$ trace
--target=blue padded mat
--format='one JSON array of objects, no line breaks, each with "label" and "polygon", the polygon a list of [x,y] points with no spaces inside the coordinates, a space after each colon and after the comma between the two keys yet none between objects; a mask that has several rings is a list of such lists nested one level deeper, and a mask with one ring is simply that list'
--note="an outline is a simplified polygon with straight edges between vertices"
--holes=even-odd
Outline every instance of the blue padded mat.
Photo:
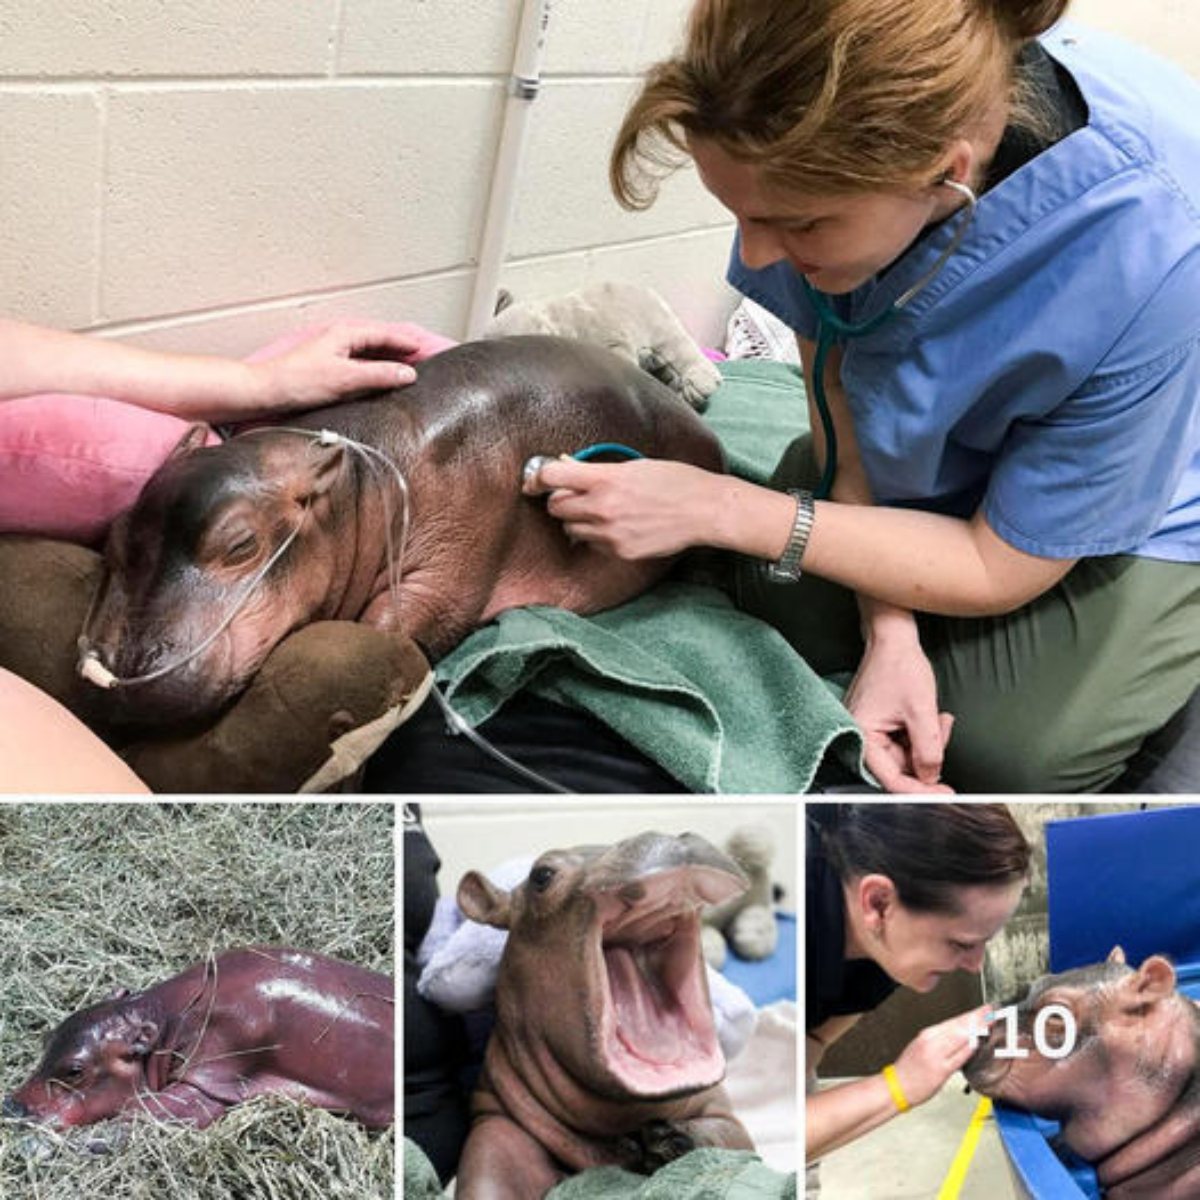
[{"label": "blue padded mat", "polygon": [[777,912],[778,944],[776,950],[769,958],[755,962],[743,960],[730,953],[722,970],[722,974],[745,991],[758,1008],[777,1000],[786,999],[795,1000],[797,995],[797,921],[793,914]]},{"label": "blue padded mat", "polygon": [[[1200,1000],[1200,806],[1097,815],[1047,823],[1045,831],[1048,867],[1051,969],[1054,973],[1104,960],[1115,945],[1121,945],[1133,965],[1153,953],[1165,953],[1175,961],[1180,989]],[[1056,1123],[996,1104],[996,1118],[1019,1195],[1037,1200],[1100,1200],[1093,1169],[1082,1161],[1063,1162],[1048,1143],[1058,1130]]]},{"label": "blue padded mat", "polygon": [[1105,960],[1114,945],[1121,944],[1131,965],[1154,953],[1166,954],[1178,963],[1200,962],[1200,806],[1083,817],[1046,824],[1051,970],[1056,972]]}]

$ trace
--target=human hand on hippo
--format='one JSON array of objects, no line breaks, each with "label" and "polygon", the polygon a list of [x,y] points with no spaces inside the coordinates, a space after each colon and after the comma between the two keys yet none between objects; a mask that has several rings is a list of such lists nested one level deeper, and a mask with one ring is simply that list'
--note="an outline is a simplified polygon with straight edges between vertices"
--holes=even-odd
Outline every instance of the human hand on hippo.
[{"label": "human hand on hippo", "polygon": [[241,421],[315,407],[361,393],[402,387],[416,380],[414,365],[458,343],[413,323],[360,320],[342,320],[331,324],[303,329],[270,344],[249,358],[253,383],[244,397],[231,399],[238,407],[212,415],[227,421]]},{"label": "human hand on hippo", "polygon": [[745,485],[735,478],[684,463],[644,458],[618,463],[580,462],[567,456],[546,461],[522,483],[525,495],[547,495],[546,510],[563,524],[564,532],[574,542],[585,543],[619,560],[638,561],[673,555],[693,546],[726,546],[729,515]]},{"label": "human hand on hippo", "polygon": [[1062,1143],[1095,1166],[1106,1200],[1193,1200],[1200,1195],[1200,1006],[1177,990],[1175,970],[1166,958],[1152,955],[1134,970],[1118,946],[1105,963],[1038,978],[1015,1008],[1015,1041],[1011,1046],[1008,1022],[998,1021],[963,1071],[972,1087],[983,1094],[1060,1122]]}]

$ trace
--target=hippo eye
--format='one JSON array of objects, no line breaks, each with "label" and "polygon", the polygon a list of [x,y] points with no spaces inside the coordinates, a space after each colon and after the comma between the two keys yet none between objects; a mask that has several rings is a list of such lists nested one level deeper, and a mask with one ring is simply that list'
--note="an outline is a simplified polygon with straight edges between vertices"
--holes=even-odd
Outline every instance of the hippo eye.
[{"label": "hippo eye", "polygon": [[230,565],[237,565],[247,562],[257,553],[258,543],[256,536],[252,533],[246,533],[233,541],[225,551],[224,558]]},{"label": "hippo eye", "polygon": [[80,1062],[74,1062],[65,1065],[60,1073],[61,1078],[68,1080],[74,1080],[83,1076],[85,1068]]},{"label": "hippo eye", "polygon": [[529,878],[534,890],[541,893],[547,890],[556,876],[557,872],[553,867],[542,865],[534,868],[531,872]]}]

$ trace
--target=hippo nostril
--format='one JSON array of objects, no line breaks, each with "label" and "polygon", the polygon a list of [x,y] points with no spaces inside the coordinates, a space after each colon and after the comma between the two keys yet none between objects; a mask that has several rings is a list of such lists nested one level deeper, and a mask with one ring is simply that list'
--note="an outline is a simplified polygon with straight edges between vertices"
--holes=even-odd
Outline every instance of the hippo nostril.
[{"label": "hippo nostril", "polygon": [[0,1117],[7,1119],[21,1119],[29,1116],[29,1111],[26,1106],[9,1095],[0,1104]]}]

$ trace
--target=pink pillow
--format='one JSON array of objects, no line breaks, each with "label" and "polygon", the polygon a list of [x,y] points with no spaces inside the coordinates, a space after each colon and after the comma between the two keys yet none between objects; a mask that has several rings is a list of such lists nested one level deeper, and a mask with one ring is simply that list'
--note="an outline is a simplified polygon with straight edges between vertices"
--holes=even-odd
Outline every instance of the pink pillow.
[{"label": "pink pillow", "polygon": [[[99,541],[113,518],[134,501],[144,483],[193,424],[185,420],[111,399],[59,393],[49,393],[0,402],[0,532],[34,533],[89,544]],[[218,435],[210,430],[207,445],[220,442]]]},{"label": "pink pillow", "polygon": [[[142,486],[190,426],[191,422],[115,400],[68,394],[49,393],[0,402],[0,533],[32,533],[89,544],[99,542],[113,518],[135,500]],[[253,363],[279,356],[328,327],[328,322],[289,332],[248,357]],[[418,362],[456,343],[419,326],[402,323],[398,327],[419,343],[409,361]],[[217,444],[221,439],[211,430],[206,444]]]}]

